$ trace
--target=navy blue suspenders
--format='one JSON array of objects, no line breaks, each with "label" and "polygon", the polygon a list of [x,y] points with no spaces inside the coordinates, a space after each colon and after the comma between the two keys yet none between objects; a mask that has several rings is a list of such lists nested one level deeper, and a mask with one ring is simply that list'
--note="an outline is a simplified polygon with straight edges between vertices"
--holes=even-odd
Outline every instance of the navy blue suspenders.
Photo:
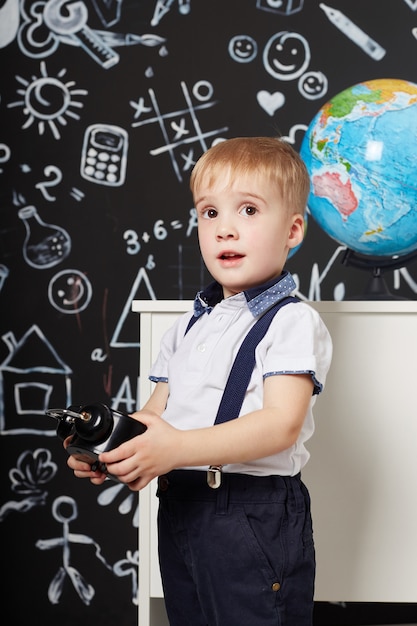
[{"label": "navy blue suspenders", "polygon": [[[239,349],[229,375],[218,410],[214,424],[221,423],[238,417],[255,363],[255,351],[256,347],[260,341],[265,335],[271,323],[274,316],[281,307],[292,302],[299,302],[299,298],[292,296],[288,296],[278,302],[261,316],[247,334]],[[187,333],[191,327],[199,318],[192,317],[186,330]]]},{"label": "navy blue suspenders", "polygon": [[[257,345],[265,335],[275,315],[281,307],[290,303],[299,302],[299,298],[292,296],[288,296],[278,302],[261,316],[250,330],[243,341],[239,349],[229,374],[218,410],[214,424],[222,423],[238,417],[255,363],[255,350]],[[221,486],[221,472],[222,468],[219,466],[210,466],[207,472],[207,482],[210,487],[216,489]],[[186,333],[191,327],[199,318],[192,317],[187,327]]]}]

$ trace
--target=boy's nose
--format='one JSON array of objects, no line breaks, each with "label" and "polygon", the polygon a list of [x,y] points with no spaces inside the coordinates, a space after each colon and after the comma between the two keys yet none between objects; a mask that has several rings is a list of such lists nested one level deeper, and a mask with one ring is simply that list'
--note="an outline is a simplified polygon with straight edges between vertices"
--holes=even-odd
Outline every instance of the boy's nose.
[{"label": "boy's nose", "polygon": [[217,239],[221,240],[224,239],[233,239],[237,238],[237,232],[235,228],[230,224],[219,224],[216,234]]}]

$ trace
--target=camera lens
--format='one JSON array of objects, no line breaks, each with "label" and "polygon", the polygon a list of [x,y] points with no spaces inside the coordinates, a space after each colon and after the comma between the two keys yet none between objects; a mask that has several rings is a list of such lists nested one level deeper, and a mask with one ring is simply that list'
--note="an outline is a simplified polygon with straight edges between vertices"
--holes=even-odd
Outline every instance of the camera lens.
[{"label": "camera lens", "polygon": [[80,416],[76,421],[75,426],[75,430],[78,435],[85,440],[93,443],[97,443],[109,437],[113,428],[113,417],[110,409],[106,405],[99,403],[95,403],[81,407]]}]

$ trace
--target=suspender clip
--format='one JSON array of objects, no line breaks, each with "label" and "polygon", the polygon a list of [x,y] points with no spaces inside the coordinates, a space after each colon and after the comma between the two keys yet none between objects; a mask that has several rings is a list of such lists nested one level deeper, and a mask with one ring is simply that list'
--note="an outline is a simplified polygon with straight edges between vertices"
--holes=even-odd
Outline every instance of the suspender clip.
[{"label": "suspender clip", "polygon": [[207,483],[210,488],[215,489],[219,488],[221,484],[222,470],[222,466],[210,466],[207,472]]}]

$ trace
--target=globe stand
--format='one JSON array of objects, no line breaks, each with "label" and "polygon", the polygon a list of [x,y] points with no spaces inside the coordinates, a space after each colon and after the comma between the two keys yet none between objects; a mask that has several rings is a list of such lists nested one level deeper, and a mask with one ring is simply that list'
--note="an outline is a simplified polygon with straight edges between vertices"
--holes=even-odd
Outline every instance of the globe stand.
[{"label": "globe stand", "polygon": [[350,249],[346,249],[341,261],[344,266],[351,266],[360,269],[364,269],[371,272],[371,277],[368,282],[363,294],[351,297],[350,300],[406,300],[406,298],[393,295],[389,290],[386,284],[383,274],[385,270],[393,271],[406,265],[417,258],[417,250],[406,255],[393,258],[368,256],[359,254]]}]

